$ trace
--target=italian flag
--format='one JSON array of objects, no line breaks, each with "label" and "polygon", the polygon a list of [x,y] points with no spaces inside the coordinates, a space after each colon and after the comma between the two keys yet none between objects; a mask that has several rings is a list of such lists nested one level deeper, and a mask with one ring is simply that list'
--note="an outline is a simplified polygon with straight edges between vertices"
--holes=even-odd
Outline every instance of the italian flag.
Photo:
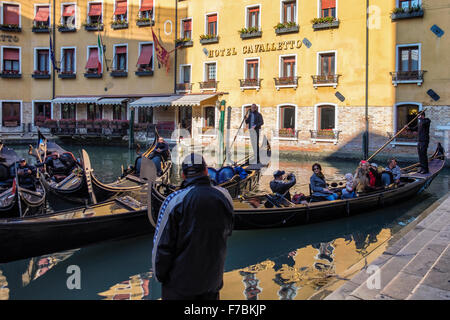
[{"label": "italian flag", "polygon": [[100,74],[102,69],[103,53],[103,46],[101,38],[99,33],[98,35],[98,44],[97,42],[98,50],[98,74]]}]

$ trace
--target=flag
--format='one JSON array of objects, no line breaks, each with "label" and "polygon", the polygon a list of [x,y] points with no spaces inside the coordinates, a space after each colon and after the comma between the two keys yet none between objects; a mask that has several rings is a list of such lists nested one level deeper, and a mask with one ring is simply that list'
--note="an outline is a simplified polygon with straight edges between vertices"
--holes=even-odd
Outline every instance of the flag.
[{"label": "flag", "polygon": [[50,52],[51,60],[53,67],[53,69],[57,71],[58,73],[60,72],[60,68],[58,68],[56,63],[54,51],[53,47],[52,40],[50,33],[49,32],[50,46]]},{"label": "flag", "polygon": [[13,181],[12,190],[11,189],[12,194],[15,194],[17,189],[16,177],[15,179],[14,177]]},{"label": "flag", "polygon": [[100,34],[98,34],[98,40],[97,44],[98,48],[98,69],[98,74],[100,74],[101,73],[103,57],[103,46]]},{"label": "flag", "polygon": [[168,73],[170,68],[170,55],[168,51],[163,48],[159,42],[157,37],[154,32],[152,27],[152,34],[155,47],[155,51],[157,56],[157,59],[159,63],[166,67],[166,73]]}]

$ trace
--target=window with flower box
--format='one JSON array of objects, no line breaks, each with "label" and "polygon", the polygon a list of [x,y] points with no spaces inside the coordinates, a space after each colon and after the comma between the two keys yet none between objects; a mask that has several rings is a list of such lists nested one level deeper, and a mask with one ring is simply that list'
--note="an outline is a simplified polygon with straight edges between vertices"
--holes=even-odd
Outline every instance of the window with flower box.
[{"label": "window with flower box", "polygon": [[154,1],[152,0],[141,0],[141,1],[138,18],[137,23],[138,26],[152,26],[154,23]]},{"label": "window with flower box", "polygon": [[278,107],[278,120],[279,118],[278,127],[278,138],[296,138],[296,107],[291,105],[283,105]]},{"label": "window with flower box", "polygon": [[111,26],[114,29],[128,28],[128,5],[127,0],[116,0],[115,5],[114,14],[113,12],[114,18],[114,20]]},{"label": "window with flower box", "polygon": [[282,1],[282,23],[296,22],[296,1]]},{"label": "window with flower box", "polygon": [[188,18],[190,19],[184,19],[182,20],[181,37],[183,39],[192,39],[192,19]]},{"label": "window with flower box", "polygon": [[7,78],[21,78],[21,64],[20,57],[21,53],[19,48],[2,47],[2,77]]},{"label": "window with flower box", "polygon": [[62,48],[61,51],[61,70],[60,77],[65,75],[68,76],[74,76],[76,72],[76,57],[75,53],[76,49],[74,48]]},{"label": "window with flower box", "polygon": [[217,35],[217,14],[210,14],[206,16],[207,22],[207,35],[209,36],[216,37]]},{"label": "window with flower box", "polygon": [[61,32],[71,32],[76,30],[76,4],[64,4],[64,3],[60,6],[62,6],[62,10],[61,23],[59,27],[58,25],[58,30]]},{"label": "window with flower box", "polygon": [[44,79],[50,78],[50,62],[49,55],[50,57],[49,49],[47,48],[36,48],[35,51],[35,66],[33,74],[33,78],[46,78]]},{"label": "window with flower box", "polygon": [[17,127],[21,125],[21,102],[11,101],[3,101],[1,102],[2,112],[2,126],[7,127]]},{"label": "window with flower box", "polygon": [[49,32],[50,22],[50,6],[48,5],[36,5],[35,8],[35,15],[33,23],[33,32]]},{"label": "window with flower box", "polygon": [[111,75],[116,77],[119,76],[127,76],[128,66],[128,59],[127,52],[128,48],[127,45],[114,45],[113,72],[112,70]]},{"label": "window with flower box", "polygon": [[260,27],[260,7],[258,6],[254,7],[251,7],[247,8],[247,28],[257,28],[259,31]]},{"label": "window with flower box", "polygon": [[149,76],[153,75],[153,43],[141,43],[139,52],[140,50],[138,61],[137,60],[138,69],[135,73],[136,75],[141,76]]},{"label": "window with flower box", "polygon": [[89,2],[88,5],[88,11],[87,22],[84,28],[88,31],[102,31],[103,29],[103,4],[100,2]]},{"label": "window with flower box", "polygon": [[85,67],[86,70],[85,77],[91,78],[90,77],[100,78],[102,75],[102,63],[100,55],[99,57],[98,47],[89,47],[87,48],[88,58],[87,63]]},{"label": "window with flower box", "polygon": [[21,31],[20,6],[19,4],[9,3],[7,3],[3,2],[2,5],[3,9],[2,16],[2,25],[0,25],[0,29],[4,31],[10,31],[19,32]]},{"label": "window with flower box", "polygon": [[34,102],[34,125],[37,126],[42,127],[45,125],[45,121],[52,118],[51,111],[51,102]]}]

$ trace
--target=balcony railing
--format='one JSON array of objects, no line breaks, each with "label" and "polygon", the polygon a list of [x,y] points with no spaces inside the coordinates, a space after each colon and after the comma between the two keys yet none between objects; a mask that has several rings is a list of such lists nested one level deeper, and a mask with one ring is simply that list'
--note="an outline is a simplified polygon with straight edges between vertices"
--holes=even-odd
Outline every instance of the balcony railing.
[{"label": "balcony railing", "polygon": [[336,129],[321,129],[319,130],[310,130],[311,136],[311,140],[314,144],[318,141],[323,142],[332,142],[336,145],[339,139],[339,135],[341,131]]},{"label": "balcony railing", "polygon": [[178,83],[176,86],[176,91],[179,92],[188,92],[190,93],[192,89],[192,83]]},{"label": "balcony railing", "polygon": [[246,89],[256,89],[258,92],[259,90],[262,79],[240,79],[239,78],[241,91],[242,91]]},{"label": "balcony railing", "polygon": [[392,77],[392,82],[395,87],[399,83],[417,83],[418,87],[419,86],[423,83],[423,76],[426,71],[424,70],[416,70],[414,71],[402,71],[390,72],[390,73]]},{"label": "balcony railing", "polygon": [[217,87],[218,81],[212,80],[209,81],[199,82],[200,88],[200,90],[212,90],[216,91],[217,89]]},{"label": "balcony railing", "polygon": [[290,87],[297,88],[298,84],[298,79],[301,77],[277,77],[279,78],[274,78],[276,88],[277,88],[278,91],[281,88],[286,87]]},{"label": "balcony railing", "polygon": [[332,86],[335,88],[336,88],[338,84],[338,80],[341,75],[312,75],[313,82],[314,88],[316,88],[320,86]]},{"label": "balcony railing", "polygon": [[279,139],[294,140],[298,139],[298,136],[299,130],[297,130],[290,128],[280,128],[282,129],[274,130],[273,131],[273,137]]}]

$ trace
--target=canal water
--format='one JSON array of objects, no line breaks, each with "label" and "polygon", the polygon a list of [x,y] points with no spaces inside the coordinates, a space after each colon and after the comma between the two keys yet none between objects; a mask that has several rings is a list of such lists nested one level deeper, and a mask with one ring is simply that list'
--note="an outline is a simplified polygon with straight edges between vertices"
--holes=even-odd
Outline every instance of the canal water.
[{"label": "canal water", "polygon": [[[437,203],[449,190],[450,170],[445,168],[426,191],[414,198],[391,207],[370,212],[357,216],[316,224],[287,228],[247,231],[234,231],[228,242],[228,251],[225,265],[224,286],[221,292],[221,299],[245,300],[264,299],[321,299],[331,292],[338,282],[349,278],[355,271],[355,266],[385,249],[392,236],[416,223],[420,214]],[[160,299],[160,287],[152,276],[151,264],[152,234],[136,238],[106,242],[86,247],[13,262],[0,265],[0,298],[5,300],[34,299]],[[113,181],[121,172],[121,166],[125,167],[135,159],[135,154],[124,147],[88,146],[86,150],[91,158],[92,165],[98,176],[106,182]],[[279,165],[281,169],[296,174],[297,180],[294,192],[308,193],[308,184],[313,160],[285,161],[281,159]],[[340,180],[345,173],[353,171],[357,163],[336,161],[320,161],[327,180]],[[271,175],[262,177],[258,191],[267,191]],[[50,206],[49,210],[68,207],[73,205],[56,201]],[[27,156],[27,149],[23,146],[16,146],[15,150],[19,155]],[[81,147],[76,145],[64,145],[76,154]],[[180,179],[175,167],[172,179]],[[80,278],[74,278],[74,274],[79,274]]]}]

